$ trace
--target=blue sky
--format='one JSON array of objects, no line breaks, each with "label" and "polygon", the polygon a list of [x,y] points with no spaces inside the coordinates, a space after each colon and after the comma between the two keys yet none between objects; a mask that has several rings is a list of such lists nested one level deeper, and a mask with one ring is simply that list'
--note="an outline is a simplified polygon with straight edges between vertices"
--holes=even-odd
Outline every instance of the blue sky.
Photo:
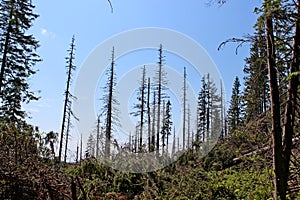
[{"label": "blue sky", "polygon": [[158,27],[170,29],[183,33],[198,42],[208,53],[217,66],[223,78],[227,94],[227,102],[229,98],[233,81],[236,75],[242,79],[242,72],[244,64],[244,59],[249,53],[249,46],[245,45],[239,51],[238,55],[235,55],[235,44],[229,44],[220,51],[217,51],[218,44],[231,37],[240,37],[253,32],[253,26],[257,17],[253,12],[254,8],[260,4],[260,0],[232,0],[220,7],[216,5],[206,6],[206,0],[192,0],[188,1],[170,0],[111,0],[114,10],[112,14],[107,0],[91,0],[87,1],[71,0],[55,0],[47,1],[35,0],[36,11],[40,16],[35,22],[31,31],[40,42],[39,54],[43,60],[35,67],[40,71],[30,80],[33,91],[41,90],[39,101],[25,106],[32,118],[28,121],[39,126],[42,131],[49,131],[53,130],[59,132],[62,117],[63,97],[66,76],[65,57],[73,34],[76,38],[76,58],[75,62],[78,69],[94,48],[99,44],[111,36],[131,29],[147,27]]}]

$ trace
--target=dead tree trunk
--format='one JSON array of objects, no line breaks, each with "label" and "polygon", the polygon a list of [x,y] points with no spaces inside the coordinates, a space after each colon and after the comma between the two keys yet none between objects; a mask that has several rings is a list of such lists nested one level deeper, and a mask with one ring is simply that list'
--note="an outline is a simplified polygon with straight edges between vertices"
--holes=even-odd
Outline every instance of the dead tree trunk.
[{"label": "dead tree trunk", "polygon": [[75,43],[75,37],[73,36],[72,40],[71,47],[68,59],[68,71],[67,84],[65,94],[65,99],[63,113],[62,123],[60,140],[59,149],[59,154],[58,159],[59,163],[61,161],[62,147],[64,135],[65,127],[65,123],[67,119],[68,108],[68,104],[70,100],[70,87],[72,75],[72,71],[74,70],[73,59],[74,59]]},{"label": "dead tree trunk", "polygon": [[148,78],[147,93],[147,107],[148,123],[148,150],[150,153],[151,149],[151,123],[150,108],[150,78]]},{"label": "dead tree trunk", "polygon": [[273,156],[274,180],[274,184],[275,190],[274,199],[277,200],[280,195],[281,200],[285,200],[286,184],[284,183],[285,169],[283,162],[284,162],[282,155],[282,131],[280,117],[280,108],[279,91],[277,75],[276,66],[275,50],[274,41],[273,25],[273,21],[271,16],[267,16],[265,20],[266,31],[267,53],[268,71],[269,75],[270,87],[271,107],[272,122],[272,129],[273,151]]}]

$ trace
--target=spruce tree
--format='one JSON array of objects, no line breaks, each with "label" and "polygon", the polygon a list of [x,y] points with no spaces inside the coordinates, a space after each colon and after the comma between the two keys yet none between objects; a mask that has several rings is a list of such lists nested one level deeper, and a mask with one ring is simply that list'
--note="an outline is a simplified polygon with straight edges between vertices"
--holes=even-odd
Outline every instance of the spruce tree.
[{"label": "spruce tree", "polygon": [[245,76],[244,78],[245,82],[244,84],[245,86],[243,98],[245,102],[245,111],[246,115],[245,117],[245,121],[248,122],[252,120],[256,120],[259,116],[268,110],[269,106],[269,98],[270,96],[268,80],[268,72],[266,58],[266,46],[264,42],[265,33],[263,29],[264,29],[264,25],[259,23],[255,24],[256,32],[254,36],[254,41],[251,45],[250,52],[250,56],[244,60],[246,63],[244,69]]},{"label": "spruce tree", "polygon": [[229,129],[231,133],[235,131],[242,123],[242,96],[240,91],[240,87],[241,85],[238,77],[235,77],[232,92],[230,103],[228,111],[228,121]]},{"label": "spruce tree", "polygon": [[36,73],[33,67],[40,59],[36,52],[37,48],[39,47],[38,42],[33,35],[27,33],[32,26],[33,21],[39,16],[33,12],[34,6],[30,0],[4,0],[0,2],[0,61],[1,65],[0,76],[0,96],[1,100],[0,105],[0,113],[1,117],[14,122],[25,118],[25,113],[22,109],[21,104],[30,102],[31,100],[35,100],[39,99],[30,90],[28,80],[32,75]]},{"label": "spruce tree", "polygon": [[86,157],[94,157],[95,155],[95,139],[93,135],[91,134],[90,134],[87,142],[86,155]]},{"label": "spruce tree", "polygon": [[168,152],[168,150],[169,136],[171,135],[171,131],[172,127],[171,127],[173,123],[172,121],[171,108],[171,104],[170,100],[168,100],[164,107],[165,107],[164,117],[163,121],[163,125],[161,130],[163,150],[164,153],[166,148],[166,152]]},{"label": "spruce tree", "polygon": [[197,133],[196,140],[199,144],[200,141],[204,142],[205,141],[207,120],[207,101],[206,96],[207,92],[207,87],[205,79],[205,77],[202,77],[201,84],[201,88],[199,93],[198,96],[197,117],[198,120],[197,125]]}]

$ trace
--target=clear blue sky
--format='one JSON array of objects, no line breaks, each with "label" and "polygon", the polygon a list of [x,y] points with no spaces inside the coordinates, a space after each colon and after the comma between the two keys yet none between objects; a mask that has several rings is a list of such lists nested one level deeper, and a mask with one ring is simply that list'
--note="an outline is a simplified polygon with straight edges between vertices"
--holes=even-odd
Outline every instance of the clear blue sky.
[{"label": "clear blue sky", "polygon": [[112,14],[107,0],[91,0],[87,1],[71,0],[57,0],[45,1],[35,0],[36,9],[35,10],[40,16],[35,22],[31,31],[40,42],[41,46],[38,51],[43,61],[39,63],[36,67],[39,71],[31,80],[33,90],[41,90],[40,94],[41,98],[38,102],[34,102],[24,107],[30,112],[31,119],[29,121],[33,124],[39,126],[42,131],[60,131],[66,76],[65,59],[73,33],[76,38],[76,58],[75,62],[79,70],[81,64],[93,49],[99,44],[111,36],[130,29],[148,27],[158,27],[171,29],[182,33],[192,38],[205,48],[221,72],[227,93],[227,102],[229,100],[233,80],[236,75],[242,79],[242,72],[244,64],[244,59],[249,53],[249,46],[246,45],[239,50],[239,54],[235,55],[235,44],[228,44],[223,50],[217,51],[218,45],[225,40],[232,37],[241,37],[254,31],[252,27],[255,22],[257,17],[253,12],[254,8],[260,4],[260,0],[232,0],[220,7],[216,5],[210,7],[206,5],[207,0],[192,0],[188,1],[178,0],[111,0],[114,10]]}]

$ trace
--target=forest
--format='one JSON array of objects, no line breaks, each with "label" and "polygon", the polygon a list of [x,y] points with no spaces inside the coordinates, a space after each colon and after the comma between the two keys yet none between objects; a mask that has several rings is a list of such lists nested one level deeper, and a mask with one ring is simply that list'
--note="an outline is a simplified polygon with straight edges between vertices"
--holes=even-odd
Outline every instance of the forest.
[{"label": "forest", "polygon": [[[30,31],[41,13],[35,13],[36,7],[31,0],[1,0],[0,5],[0,199],[115,199],[119,200],[136,199],[279,199],[300,199],[300,106],[300,0],[264,0],[253,10],[257,17],[255,24],[248,24],[254,28],[254,34],[239,37],[233,36],[219,44],[218,51],[230,45],[235,45],[237,53],[244,44],[249,44],[250,48],[249,54],[244,60],[242,81],[238,76],[232,77],[233,83],[230,93],[230,99],[226,102],[224,82],[209,73],[199,75],[193,83],[197,88],[194,105],[190,97],[191,87],[188,81],[195,73],[190,67],[178,66],[180,80],[173,77],[180,86],[180,98],[174,97],[174,91],[168,88],[172,78],[168,64],[172,57],[161,42],[154,51],[156,58],[154,66],[146,65],[138,66],[138,76],[135,81],[136,88],[128,102],[128,113],[134,124],[125,132],[120,113],[121,102],[118,96],[118,60],[115,56],[119,46],[111,46],[109,50],[109,64],[106,68],[104,77],[96,92],[98,93],[96,119],[87,119],[94,122],[93,129],[81,134],[76,146],[71,144],[73,127],[82,120],[73,108],[78,99],[73,90],[77,71],[80,70],[76,58],[76,52],[80,49],[75,33],[66,49],[65,66],[65,79],[60,126],[60,131],[43,131],[28,121],[30,114],[23,105],[40,100],[39,94],[31,89],[31,77],[40,75],[35,65],[43,61],[39,54],[40,42]],[[222,6],[232,2],[224,0],[203,1],[211,6]],[[114,1],[106,2],[114,15]],[[74,151],[75,157],[71,158],[69,151]],[[87,141],[83,139],[83,134],[87,135]]]}]

